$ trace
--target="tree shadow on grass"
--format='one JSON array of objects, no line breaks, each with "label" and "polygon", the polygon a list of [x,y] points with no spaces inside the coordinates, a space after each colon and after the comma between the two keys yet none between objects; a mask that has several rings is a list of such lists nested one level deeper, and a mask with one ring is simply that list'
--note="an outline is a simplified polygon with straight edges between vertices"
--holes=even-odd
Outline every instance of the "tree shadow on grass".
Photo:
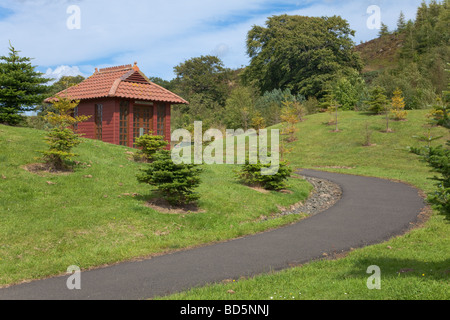
[{"label": "tree shadow on grass", "polygon": [[375,257],[373,258],[366,258],[357,260],[354,264],[354,269],[347,275],[356,278],[360,277],[366,279],[370,274],[366,273],[370,266],[378,266],[381,271],[381,276],[383,280],[396,279],[400,277],[405,278],[419,278],[423,280],[435,281],[450,280],[450,259],[439,261],[430,261],[430,262],[411,259],[406,259],[379,257],[379,258]]},{"label": "tree shadow on grass", "polygon": [[156,190],[152,190],[154,191],[146,195],[135,194],[131,195],[136,199],[141,202],[147,207],[152,209],[158,212],[168,214],[182,214],[201,213],[205,213],[206,211],[198,207],[197,203],[181,204],[176,206],[171,204],[163,198],[162,194]]}]

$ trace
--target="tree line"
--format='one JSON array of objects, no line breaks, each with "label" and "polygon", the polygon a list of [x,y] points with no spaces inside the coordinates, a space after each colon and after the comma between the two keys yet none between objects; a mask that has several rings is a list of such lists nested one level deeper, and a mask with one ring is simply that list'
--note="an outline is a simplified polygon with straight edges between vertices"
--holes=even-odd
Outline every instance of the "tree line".
[{"label": "tree line", "polygon": [[[192,129],[194,121],[204,121],[204,127],[258,129],[281,123],[286,103],[291,107],[295,102],[298,116],[335,109],[368,111],[376,113],[383,112],[383,101],[388,101],[400,91],[407,109],[420,109],[442,104],[442,93],[447,83],[446,64],[450,59],[448,26],[450,17],[449,0],[438,2],[433,0],[428,5],[425,1],[418,9],[415,20],[405,21],[404,14],[400,14],[397,30],[391,32],[384,24],[380,32],[380,41],[394,33],[402,39],[402,46],[398,50],[398,60],[394,67],[362,73],[364,65],[352,39],[355,34],[346,20],[339,16],[327,17],[311,17],[282,15],[269,17],[264,26],[253,26],[247,35],[247,53],[250,59],[249,65],[238,69],[227,68],[219,57],[206,55],[189,59],[174,67],[175,78],[169,81],[154,77],[149,79],[185,98],[191,104],[173,107],[172,127]],[[11,45],[9,56],[0,56],[0,123],[18,124],[22,119],[21,112],[35,109],[43,117],[50,111],[51,106],[42,103],[43,99],[82,81],[83,77],[64,77],[51,86],[47,85],[48,79],[43,78],[30,63],[30,58],[21,58]],[[42,117],[28,119],[30,125],[41,128],[47,126]]]},{"label": "tree line", "polygon": [[[351,38],[356,33],[350,27],[347,21],[340,17],[308,17],[283,15],[270,17],[264,26],[254,26],[247,34],[247,53],[250,59],[249,65],[240,69],[227,69],[218,57],[204,56],[189,59],[174,68],[176,76],[172,81],[152,80],[188,99],[191,105],[174,108],[173,127],[191,128],[193,120],[202,120],[209,126],[220,128],[260,128],[281,123],[286,102],[298,103],[300,120],[303,115],[339,109],[384,113],[391,99],[403,99],[405,110],[434,108],[440,111],[445,103],[443,93],[446,87],[448,76],[445,71],[450,60],[448,25],[450,21],[450,0],[440,2],[432,1],[428,4],[424,1],[417,10],[416,19],[406,21],[403,12],[399,17],[396,31],[391,31],[385,26],[380,30],[379,41],[386,41],[392,34],[403,40],[397,54],[395,66],[369,72],[363,72],[364,64]],[[395,117],[400,118],[404,111],[398,109]]]}]

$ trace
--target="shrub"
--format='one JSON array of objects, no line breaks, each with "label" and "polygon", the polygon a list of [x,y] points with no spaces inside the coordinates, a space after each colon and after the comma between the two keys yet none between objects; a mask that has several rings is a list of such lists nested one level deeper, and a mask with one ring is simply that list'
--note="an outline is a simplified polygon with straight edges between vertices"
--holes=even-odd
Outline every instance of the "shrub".
[{"label": "shrub", "polygon": [[338,79],[335,83],[333,87],[333,93],[337,101],[341,106],[342,110],[354,110],[356,105],[360,99],[361,91],[360,93],[361,86],[354,85],[351,81],[344,77]]},{"label": "shrub", "polygon": [[[434,172],[440,174],[440,177],[436,176],[432,179],[437,181],[436,187],[437,187],[436,191],[428,195],[428,202],[443,214],[447,216],[447,219],[450,219],[450,150],[441,146],[436,147],[424,148],[413,148],[412,152],[419,155],[432,167]],[[447,141],[447,146],[450,146],[450,141]]]},{"label": "shrub", "polygon": [[386,110],[386,106],[388,103],[388,99],[385,94],[385,90],[381,87],[380,86],[376,86],[371,89],[369,95],[369,100],[365,102],[369,105],[369,111],[375,114],[380,114],[384,111]]},{"label": "shrub", "polygon": [[48,125],[43,117],[39,116],[30,116],[26,117],[26,126],[32,128],[40,130],[43,130],[48,128]]},{"label": "shrub", "polygon": [[394,95],[392,99],[392,106],[391,113],[392,113],[395,120],[398,121],[406,120],[408,113],[405,109],[405,103],[404,98],[402,95],[402,91],[398,88],[394,93]]},{"label": "shrub", "polygon": [[135,156],[135,159],[142,159],[149,162],[153,161],[153,158],[156,153],[162,150],[167,147],[168,143],[169,142],[165,141],[163,136],[155,136],[150,133],[137,138],[136,139],[135,143],[137,147],[141,148]]},{"label": "shrub", "polygon": [[285,189],[287,186],[286,181],[291,175],[293,171],[288,165],[285,161],[281,162],[277,173],[273,175],[262,175],[262,169],[271,167],[267,165],[262,164],[259,160],[256,164],[251,164],[247,158],[245,165],[242,166],[241,170],[237,172],[237,179],[246,185],[255,186],[261,187],[268,190],[273,190],[277,191]]},{"label": "shrub", "polygon": [[319,112],[319,107],[318,109],[319,103],[319,101],[314,97],[309,97],[303,104],[307,114],[314,114],[318,112]]},{"label": "shrub", "polygon": [[252,128],[258,131],[265,128],[265,120],[264,118],[258,110],[253,116],[251,123]]},{"label": "shrub", "polygon": [[167,150],[161,150],[153,156],[154,161],[150,163],[148,168],[142,169],[142,173],[138,174],[137,177],[138,181],[142,183],[146,183],[157,187],[163,198],[173,205],[180,205],[193,203],[199,199],[199,195],[193,191],[198,187],[201,181],[200,176],[202,170],[198,165],[184,164],[175,164],[171,158],[171,152]]},{"label": "shrub", "polygon": [[442,126],[450,129],[450,121],[449,110],[448,106],[442,103],[442,100],[438,99],[436,104],[432,106],[432,108],[428,116],[430,119],[430,123],[434,125]]},{"label": "shrub", "polygon": [[41,151],[43,158],[50,170],[62,170],[67,169],[66,161],[77,155],[70,151],[76,146],[81,143],[80,139],[80,135],[74,133],[72,129],[71,129],[74,124],[85,121],[90,117],[84,116],[74,117],[71,115],[74,109],[79,103],[79,101],[73,101],[68,98],[56,97],[57,98],[52,102],[56,112],[50,112],[45,116],[45,120],[49,122],[54,127],[47,135],[45,139],[49,145],[49,150],[45,151]]},{"label": "shrub", "polygon": [[43,155],[43,159],[48,166],[50,170],[57,171],[67,169],[66,161],[67,161],[76,156],[76,154],[71,152],[72,149],[81,143],[78,134],[74,134],[72,130],[67,128],[63,129],[57,128],[53,128],[47,135],[45,139],[50,147],[48,151],[40,151]]}]

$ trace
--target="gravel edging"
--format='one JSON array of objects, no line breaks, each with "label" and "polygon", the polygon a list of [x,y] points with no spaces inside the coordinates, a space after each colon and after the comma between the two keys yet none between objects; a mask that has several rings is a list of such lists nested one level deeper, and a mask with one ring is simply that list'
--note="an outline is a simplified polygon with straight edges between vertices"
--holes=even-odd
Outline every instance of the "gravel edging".
[{"label": "gravel edging", "polygon": [[342,191],[341,187],[337,184],[327,180],[309,177],[301,176],[304,179],[313,185],[314,189],[305,203],[300,203],[291,207],[283,212],[279,215],[284,216],[296,214],[305,214],[311,216],[322,212],[332,207],[341,199],[342,195]]}]

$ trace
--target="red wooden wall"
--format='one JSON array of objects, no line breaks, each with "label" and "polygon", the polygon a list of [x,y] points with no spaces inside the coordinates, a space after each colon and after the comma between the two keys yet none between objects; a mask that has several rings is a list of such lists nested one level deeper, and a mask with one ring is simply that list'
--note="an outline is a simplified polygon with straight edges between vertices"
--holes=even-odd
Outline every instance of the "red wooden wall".
[{"label": "red wooden wall", "polygon": [[[84,138],[95,139],[95,127],[94,110],[96,104],[103,104],[103,119],[102,140],[105,142],[120,145],[119,136],[120,104],[121,99],[114,98],[104,99],[93,99],[81,101],[78,107],[78,115],[92,116],[85,122],[79,123],[77,132],[83,135]],[[133,147],[133,118],[134,100],[130,100],[130,105],[128,127],[128,146]],[[164,132],[165,138],[170,144],[171,134],[171,129],[170,125],[171,121],[171,107],[170,103],[166,103],[165,134]],[[157,133],[157,104],[155,101],[153,108],[153,129],[155,136]]]}]

